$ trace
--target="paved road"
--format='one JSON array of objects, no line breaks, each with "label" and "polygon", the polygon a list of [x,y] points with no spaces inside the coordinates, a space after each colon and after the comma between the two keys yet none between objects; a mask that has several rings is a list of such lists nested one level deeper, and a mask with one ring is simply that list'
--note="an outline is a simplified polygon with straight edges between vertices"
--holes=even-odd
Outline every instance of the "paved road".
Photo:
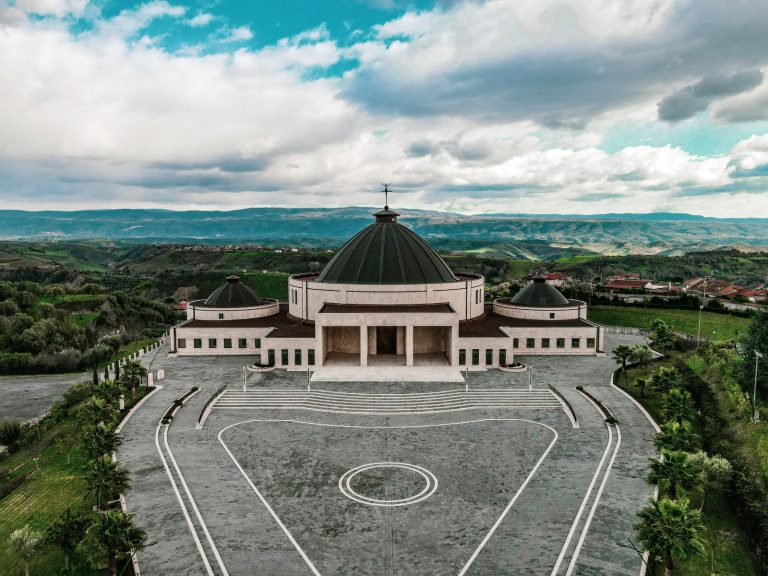
[{"label": "paved road", "polygon": [[[150,536],[150,546],[139,557],[144,574],[207,574],[156,447],[155,433],[159,419],[173,400],[194,385],[203,389],[181,409],[169,429],[168,444],[206,525],[201,526],[175,470],[173,476],[214,574],[222,574],[215,559],[218,552],[230,575],[267,573],[273,576],[312,573],[216,439],[219,431],[232,423],[255,418],[280,418],[360,426],[444,424],[469,418],[452,414],[390,418],[336,415],[301,411],[214,410],[203,430],[193,429],[202,406],[220,385],[241,386],[242,358],[170,358],[162,351],[152,367],[165,369],[168,377],[123,430],[127,439],[118,456],[134,475],[134,486],[126,500]],[[534,365],[535,386],[555,385],[571,402],[582,426],[574,430],[562,411],[543,411],[526,416],[555,428],[560,437],[509,514],[475,559],[467,574],[550,574],[591,482],[604,449],[616,447],[616,433],[608,447],[608,430],[596,409],[573,387],[582,383],[611,408],[619,420],[623,438],[572,574],[638,575],[641,560],[625,545],[634,525],[634,514],[653,493],[643,480],[647,458],[653,455],[651,426],[637,408],[608,384],[615,365],[610,356],[597,358],[551,357],[521,358]],[[409,536],[404,524],[396,531],[397,517],[372,517],[363,522],[360,512],[328,497],[339,470],[370,457],[365,454],[383,440],[378,434],[334,455],[335,437],[321,434],[305,436],[299,428],[280,438],[280,430],[244,424],[223,433],[250,479],[261,486],[282,474],[284,487],[292,475],[280,467],[288,465],[307,482],[291,496],[278,489],[272,495],[280,514],[300,535],[324,574],[436,574],[451,573],[489,526],[481,510],[494,509],[494,496],[483,489],[503,477],[513,491],[544,446],[543,439],[516,442],[519,433],[488,437],[495,446],[472,449],[467,453],[491,466],[502,458],[487,449],[500,449],[520,465],[520,470],[501,468],[476,489],[457,493],[462,505],[476,497],[477,504],[464,509],[436,509],[439,530],[424,526]],[[434,468],[444,480],[444,488],[466,485],[473,475],[461,476],[467,464],[453,441],[437,452],[416,448],[395,434],[382,444],[384,453],[412,448],[404,453]],[[301,389],[306,385],[306,374],[277,371],[249,376],[249,387]],[[472,387],[527,387],[527,376],[495,370],[470,374]],[[457,387],[431,383],[364,385],[369,392],[427,391]],[[366,526],[375,527],[381,522],[392,531],[381,532],[381,548],[367,541]],[[527,417],[500,411],[472,411],[471,418]],[[597,494],[597,482],[576,531],[577,537]],[[609,347],[619,343],[636,343],[632,336],[609,335]],[[572,539],[559,574],[564,574],[579,538]],[[348,390],[359,387],[352,383],[323,383],[323,388]],[[439,554],[442,545],[452,542],[459,556]],[[438,506],[441,502],[434,496],[418,506]],[[430,563],[430,550],[448,564]],[[399,571],[394,568],[396,558],[404,559]],[[161,452],[169,458],[160,435]],[[206,541],[207,530],[217,550]],[[325,490],[325,501],[314,497]],[[297,442],[293,450],[283,447]]]},{"label": "paved road", "polygon": [[0,377],[0,418],[16,418],[25,421],[44,415],[54,402],[60,399],[68,387],[73,384],[90,378],[90,374],[80,373],[71,374],[51,374],[16,376]]}]

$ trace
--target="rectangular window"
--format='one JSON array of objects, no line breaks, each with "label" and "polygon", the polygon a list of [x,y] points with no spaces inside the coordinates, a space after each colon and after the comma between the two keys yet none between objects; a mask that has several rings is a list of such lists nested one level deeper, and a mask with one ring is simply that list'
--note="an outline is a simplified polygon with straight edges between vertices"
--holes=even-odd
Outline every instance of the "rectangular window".
[{"label": "rectangular window", "polygon": [[261,340],[260,338],[256,338],[254,341],[254,346],[256,349],[260,349],[261,347]]},{"label": "rectangular window", "polygon": [[230,338],[225,338],[223,342],[224,349],[225,348],[232,348],[232,339]]},{"label": "rectangular window", "polygon": [[268,349],[268,365],[270,366],[274,366],[275,364],[275,351],[274,349],[270,349],[269,351]]},{"label": "rectangular window", "polygon": [[535,348],[535,339],[533,338],[526,338],[526,348],[532,349]]},{"label": "rectangular window", "polygon": [[239,338],[238,341],[238,347],[241,349],[247,348],[247,339],[245,338]]},{"label": "rectangular window", "polygon": [[313,349],[309,349],[308,352],[308,358],[307,362],[309,366],[314,366],[315,364],[315,350]]},{"label": "rectangular window", "polygon": [[488,365],[493,365],[493,349],[486,349],[485,354],[485,364]]},{"label": "rectangular window", "polygon": [[294,362],[296,366],[298,366],[302,365],[302,350],[300,349],[295,349],[294,354]]},{"label": "rectangular window", "polygon": [[519,348],[519,338],[513,338],[513,348]]},{"label": "rectangular window", "polygon": [[459,365],[464,366],[466,365],[466,349],[459,349]]},{"label": "rectangular window", "polygon": [[286,349],[282,349],[281,352],[281,365],[283,366],[287,366],[289,362],[289,351]]},{"label": "rectangular window", "polygon": [[589,348],[595,348],[595,339],[593,338],[587,338],[586,341],[586,347]]},{"label": "rectangular window", "polygon": [[549,314],[549,318],[552,319],[556,318],[555,317],[555,313],[554,312],[550,312]]},{"label": "rectangular window", "polygon": [[198,338],[195,338],[193,342],[193,344],[194,348],[198,349],[202,348],[202,340]]},{"label": "rectangular window", "polygon": [[177,340],[177,347],[180,348],[186,348],[186,339],[181,338]]},{"label": "rectangular window", "polygon": [[578,338],[572,338],[571,341],[571,347],[574,348],[580,348],[580,339]]},{"label": "rectangular window", "polygon": [[557,338],[556,340],[556,344],[557,348],[565,348],[565,338]]},{"label": "rectangular window", "polygon": [[224,313],[219,313],[218,316],[219,319],[224,319]]},{"label": "rectangular window", "polygon": [[549,348],[550,346],[550,339],[548,338],[542,338],[541,341],[541,347],[544,348]]},{"label": "rectangular window", "polygon": [[214,338],[209,338],[208,341],[208,347],[211,348],[216,348],[217,346],[217,340]]},{"label": "rectangular window", "polygon": [[480,356],[480,352],[479,349],[472,349],[472,365],[476,365],[475,366],[479,365]]},{"label": "rectangular window", "polygon": [[500,349],[499,352],[499,365],[502,366],[506,364],[507,363],[506,358],[506,349]]}]

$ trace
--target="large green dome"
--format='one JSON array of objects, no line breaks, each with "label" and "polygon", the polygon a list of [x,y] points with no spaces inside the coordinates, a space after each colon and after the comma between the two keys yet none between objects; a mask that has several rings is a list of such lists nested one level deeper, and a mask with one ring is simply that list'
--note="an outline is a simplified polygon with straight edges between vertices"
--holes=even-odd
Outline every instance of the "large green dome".
[{"label": "large green dome", "polygon": [[442,258],[423,239],[408,228],[397,222],[397,213],[386,208],[375,213],[376,221],[351,238],[334,256],[315,281],[326,283],[382,285],[447,283],[459,281]]},{"label": "large green dome", "polygon": [[546,282],[546,279],[542,277],[535,277],[531,283],[516,294],[511,300],[512,303],[522,306],[539,307],[555,307],[568,305],[569,301],[555,288]]}]

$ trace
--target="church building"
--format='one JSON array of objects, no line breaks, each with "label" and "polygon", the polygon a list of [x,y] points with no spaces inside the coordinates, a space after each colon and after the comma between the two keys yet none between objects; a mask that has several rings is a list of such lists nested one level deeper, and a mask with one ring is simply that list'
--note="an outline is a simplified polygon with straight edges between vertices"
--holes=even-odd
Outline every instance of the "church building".
[{"label": "church building", "polygon": [[185,320],[171,329],[171,350],[179,355],[250,355],[262,364],[291,369],[328,366],[453,366],[461,369],[495,367],[511,364],[516,354],[567,355],[593,355],[603,352],[603,328],[587,319],[587,307],[584,301],[567,299],[542,277],[538,277],[512,298],[497,299],[492,303],[485,303],[484,278],[478,274],[455,273],[426,241],[398,221],[399,214],[387,207],[373,214],[375,221],[351,238],[319,273],[295,274],[288,279],[288,303],[261,298],[234,275],[206,299],[188,302]]}]

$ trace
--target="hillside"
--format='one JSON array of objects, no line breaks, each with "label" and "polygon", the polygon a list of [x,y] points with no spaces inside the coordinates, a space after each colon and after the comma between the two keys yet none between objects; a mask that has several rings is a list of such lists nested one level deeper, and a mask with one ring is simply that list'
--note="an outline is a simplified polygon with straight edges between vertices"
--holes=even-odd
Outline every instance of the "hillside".
[{"label": "hillside", "polygon": [[[483,215],[467,216],[441,212],[403,209],[401,220],[440,249],[498,252],[517,259],[544,260],[576,254],[630,255],[637,254],[679,255],[692,250],[708,250],[725,247],[740,247],[753,250],[768,246],[768,219],[717,219],[681,214],[612,214],[581,216],[546,215]],[[336,247],[370,222],[373,208],[348,207],[333,209],[254,208],[232,211],[101,210],[65,212],[0,211],[0,240],[56,240],[109,239],[136,242],[191,242],[205,244],[256,243],[268,246]]]}]

